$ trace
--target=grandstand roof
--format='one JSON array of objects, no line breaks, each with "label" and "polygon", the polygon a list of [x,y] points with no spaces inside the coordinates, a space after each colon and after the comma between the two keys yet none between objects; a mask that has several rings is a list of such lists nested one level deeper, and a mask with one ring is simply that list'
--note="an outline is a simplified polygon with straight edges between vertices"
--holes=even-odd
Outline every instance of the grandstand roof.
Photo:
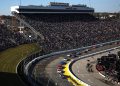
[{"label": "grandstand roof", "polygon": [[94,8],[87,7],[86,5],[79,5],[81,4],[77,5],[71,5],[70,7],[68,3],[59,3],[61,4],[57,3],[58,4],[54,3],[56,4],[52,3],[51,5],[45,6],[38,6],[34,5],[24,6],[12,6],[11,8],[11,12],[20,13],[93,13],[94,12]]}]

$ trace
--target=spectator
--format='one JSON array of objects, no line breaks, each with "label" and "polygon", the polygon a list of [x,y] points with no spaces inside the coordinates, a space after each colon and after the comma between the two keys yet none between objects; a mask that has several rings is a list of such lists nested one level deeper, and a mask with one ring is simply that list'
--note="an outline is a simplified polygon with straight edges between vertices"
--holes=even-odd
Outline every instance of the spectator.
[{"label": "spectator", "polygon": [[42,34],[44,35],[45,39],[44,41],[39,40],[39,43],[42,45],[46,52],[48,51],[51,52],[55,51],[71,49],[89,45],[101,43],[110,41],[119,39],[120,35],[120,23],[119,25],[120,20],[100,20],[97,19],[93,16],[89,14],[23,14],[19,16],[25,21]]}]

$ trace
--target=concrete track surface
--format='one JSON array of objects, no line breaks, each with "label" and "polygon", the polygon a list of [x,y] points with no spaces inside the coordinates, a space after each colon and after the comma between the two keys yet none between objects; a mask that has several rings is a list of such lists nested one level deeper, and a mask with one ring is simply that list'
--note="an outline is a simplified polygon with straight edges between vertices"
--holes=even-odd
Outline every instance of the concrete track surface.
[{"label": "concrete track surface", "polygon": [[[76,61],[72,66],[72,70],[75,76],[79,77],[78,78],[91,86],[116,86],[120,86],[120,85],[118,85],[118,84],[113,82],[113,83],[110,81],[105,80],[105,77],[101,76],[97,70],[96,71],[96,66],[95,68],[97,58],[100,58],[101,56],[105,56],[109,54],[110,53],[118,54],[117,53],[117,51],[120,51],[119,49],[116,49],[110,52],[106,52],[101,54],[96,55],[83,59]],[[93,65],[92,68],[93,72],[89,72],[87,68],[86,67],[87,63],[91,63]]]},{"label": "concrete track surface", "polygon": [[[37,78],[34,78],[38,81],[40,81],[39,78],[41,77],[45,78],[43,77],[47,77],[46,86],[50,86],[50,81],[53,81],[54,82],[56,86],[74,86],[66,79],[62,79],[57,72],[57,66],[59,63],[68,53],[60,55],[58,55],[46,58],[42,60],[38,63],[36,65],[33,71],[33,75]],[[106,53],[101,54],[90,57],[80,60],[76,61],[72,66],[72,70],[76,77],[78,77],[78,78],[86,83],[91,85],[92,86],[118,86],[116,85],[115,85],[109,82],[106,83],[104,78],[100,75],[99,75],[98,71],[96,71],[95,67],[95,63],[93,65],[93,70],[94,72],[89,73],[86,68],[86,65],[88,61],[86,60],[90,60],[90,62],[95,62],[96,60],[98,58],[103,55],[106,55],[110,52],[106,52]],[[112,48],[117,46],[119,45],[113,44],[115,45],[111,45],[103,46],[99,48],[91,49],[93,50],[86,52],[88,53],[82,53],[81,56],[92,53],[103,50]],[[118,50],[113,50],[115,51],[111,51],[112,54],[112,52],[114,53],[118,52],[116,51]]]},{"label": "concrete track surface", "polygon": [[47,77],[47,81],[45,86],[51,86],[50,83],[50,82],[54,82],[56,86],[74,86],[72,84],[67,81],[67,79],[62,79],[57,72],[57,66],[62,59],[63,59],[64,55],[59,56],[58,54],[58,56],[54,56],[49,58],[44,59],[38,63],[35,67],[33,72],[36,77],[38,77],[35,79],[39,81],[39,77],[45,78],[46,77]]}]

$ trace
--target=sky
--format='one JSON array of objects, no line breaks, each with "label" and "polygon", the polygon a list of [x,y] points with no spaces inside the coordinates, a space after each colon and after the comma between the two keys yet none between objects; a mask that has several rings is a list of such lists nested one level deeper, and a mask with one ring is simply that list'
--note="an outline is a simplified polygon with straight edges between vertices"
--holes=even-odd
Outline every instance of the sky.
[{"label": "sky", "polygon": [[66,2],[72,4],[84,4],[91,7],[95,8],[95,12],[120,12],[120,0],[0,0],[0,15],[11,15],[10,8],[11,6],[15,6],[20,5],[20,1],[21,1],[21,5],[46,5],[50,2]]}]

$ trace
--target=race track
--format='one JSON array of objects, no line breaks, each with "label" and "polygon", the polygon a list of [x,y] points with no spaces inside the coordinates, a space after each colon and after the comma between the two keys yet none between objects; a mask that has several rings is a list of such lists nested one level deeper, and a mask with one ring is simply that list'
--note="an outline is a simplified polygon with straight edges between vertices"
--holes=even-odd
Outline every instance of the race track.
[{"label": "race track", "polygon": [[[96,71],[95,65],[96,59],[104,55],[107,55],[109,53],[115,53],[119,50],[118,49],[108,52],[100,54],[94,56],[79,60],[75,62],[74,63],[72,66],[72,71],[76,77],[77,77],[84,82],[90,85],[91,86],[120,86],[117,84],[113,84],[109,82],[106,82],[104,77],[99,74],[98,71]],[[72,83],[71,83],[66,79],[62,79],[57,72],[57,66],[59,63],[68,53],[64,54],[62,54],[49,57],[42,60],[38,63],[36,65],[33,71],[34,76],[35,74],[36,80],[40,81],[42,80],[38,80],[43,76],[44,77],[47,77],[46,86],[50,86],[51,81],[57,86],[73,86]],[[111,45],[108,45],[97,48],[91,50],[86,53],[82,53],[79,57],[85,55],[93,53],[107,49],[113,48],[119,46],[115,44]],[[93,64],[93,68],[92,66],[93,72],[88,72],[86,68],[86,63],[87,65],[89,59]]]},{"label": "race track", "polygon": [[51,83],[54,82],[56,86],[74,86],[72,84],[67,81],[67,79],[62,79],[57,72],[57,66],[62,59],[63,59],[65,55],[56,55],[58,56],[53,56],[42,60],[38,63],[37,64],[35,67],[33,71],[33,73],[36,77],[37,82],[38,81],[42,81],[38,79],[41,77],[44,79],[46,77],[47,77],[46,81],[47,79],[45,86],[51,86]]},{"label": "race track", "polygon": [[[76,61],[72,66],[72,70],[75,75],[76,76],[81,80],[86,83],[90,85],[91,86],[120,86],[120,85],[106,81],[104,77],[100,75],[98,71],[97,71],[95,67],[96,61],[96,59],[102,57],[100,56],[105,56],[109,54],[110,53],[118,54],[117,53],[118,50],[119,52],[119,49],[116,49],[110,52],[106,52],[101,54],[96,55],[83,59]],[[93,65],[92,68],[93,72],[88,72],[88,71],[86,67],[87,63],[91,63]]]}]

